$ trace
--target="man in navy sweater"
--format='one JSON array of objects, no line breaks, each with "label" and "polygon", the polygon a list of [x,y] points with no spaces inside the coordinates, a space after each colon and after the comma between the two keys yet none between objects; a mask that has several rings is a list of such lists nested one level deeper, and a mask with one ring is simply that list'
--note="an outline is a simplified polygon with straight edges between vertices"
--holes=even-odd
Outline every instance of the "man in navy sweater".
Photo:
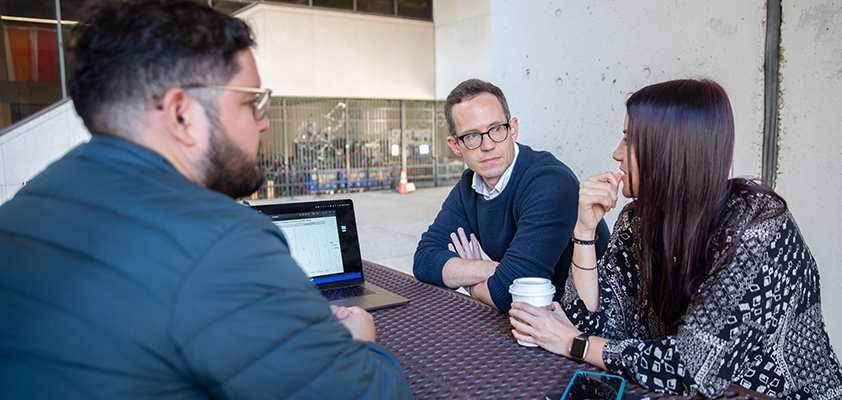
[{"label": "man in navy sweater", "polygon": [[[555,298],[560,298],[568,275],[573,249],[572,234],[577,218],[579,183],[574,173],[551,154],[515,143],[518,135],[518,119],[511,117],[505,97],[500,89],[492,84],[474,78],[458,84],[445,101],[445,116],[450,133],[447,141],[454,154],[463,158],[468,167],[445,201],[434,222],[422,236],[414,257],[413,273],[418,280],[453,288],[464,287],[472,296],[507,314],[512,301],[508,288],[514,279],[522,277],[541,277],[551,279],[557,290]],[[597,255],[602,256],[610,234],[604,220],[597,229]],[[491,260],[482,259],[483,251]]]}]

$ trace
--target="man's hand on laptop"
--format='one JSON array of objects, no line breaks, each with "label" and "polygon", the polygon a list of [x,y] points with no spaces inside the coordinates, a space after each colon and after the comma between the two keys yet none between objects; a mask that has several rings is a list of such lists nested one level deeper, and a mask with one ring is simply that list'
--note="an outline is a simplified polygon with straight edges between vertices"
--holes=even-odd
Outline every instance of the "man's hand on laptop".
[{"label": "man's hand on laptop", "polygon": [[452,243],[448,244],[448,249],[453,252],[457,253],[462,259],[473,260],[482,260],[482,254],[478,240],[472,232],[469,240],[465,234],[464,229],[460,227],[456,232],[450,234],[450,236]]},{"label": "man's hand on laptop", "polygon": [[330,310],[337,319],[351,334],[354,339],[362,341],[369,341],[374,342],[376,338],[376,330],[372,316],[368,312],[361,308],[356,306],[350,307],[343,307],[331,305]]}]

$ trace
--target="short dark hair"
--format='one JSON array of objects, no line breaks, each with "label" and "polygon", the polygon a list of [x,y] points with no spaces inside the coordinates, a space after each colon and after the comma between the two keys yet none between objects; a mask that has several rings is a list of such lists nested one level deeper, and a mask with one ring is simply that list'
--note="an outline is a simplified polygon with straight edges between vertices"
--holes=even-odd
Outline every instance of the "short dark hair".
[{"label": "short dark hair", "polygon": [[488,82],[477,79],[468,79],[456,86],[450,93],[446,99],[444,107],[445,117],[449,131],[452,136],[457,136],[453,122],[452,113],[453,106],[463,101],[470,100],[483,93],[488,93],[494,95],[498,100],[501,106],[507,121],[511,119],[510,111],[505,96],[500,88]]},{"label": "short dark hair", "polygon": [[80,12],[78,24],[72,29],[70,47],[71,60],[69,69],[68,88],[77,112],[91,132],[102,132],[114,134],[159,102],[168,89],[189,85],[225,84],[241,69],[236,57],[238,52],[250,48],[254,43],[250,29],[243,21],[218,12],[207,6],[190,0],[100,0],[88,3]]}]

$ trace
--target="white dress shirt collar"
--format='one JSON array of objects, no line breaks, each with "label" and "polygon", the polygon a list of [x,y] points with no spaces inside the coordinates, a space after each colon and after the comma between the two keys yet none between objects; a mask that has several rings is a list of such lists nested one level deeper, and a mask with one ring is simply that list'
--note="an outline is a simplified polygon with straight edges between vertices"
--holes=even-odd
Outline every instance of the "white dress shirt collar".
[{"label": "white dress shirt collar", "polygon": [[486,187],[483,178],[474,172],[472,188],[481,195],[487,200],[491,200],[500,195],[507,185],[511,177],[512,172],[516,163],[519,152],[519,147],[517,143],[514,143],[515,147],[515,154],[511,164],[499,179],[494,187],[490,191]]}]

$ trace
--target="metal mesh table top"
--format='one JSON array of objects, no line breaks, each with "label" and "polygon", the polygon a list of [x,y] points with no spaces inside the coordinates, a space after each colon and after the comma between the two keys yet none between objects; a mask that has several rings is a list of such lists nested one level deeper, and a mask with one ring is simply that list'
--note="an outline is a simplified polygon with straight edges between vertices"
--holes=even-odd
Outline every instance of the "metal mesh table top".
[{"label": "metal mesh table top", "polygon": [[[604,372],[596,367],[554,354],[540,348],[519,346],[511,333],[511,327],[507,316],[474,299],[451,290],[420,282],[410,276],[373,263],[363,262],[366,280],[408,298],[409,304],[372,311],[377,329],[377,341],[391,351],[405,371],[411,389],[416,399],[543,399],[548,394],[563,391],[575,372],[581,370]],[[732,384],[722,398],[744,400],[769,398]],[[633,382],[628,382],[624,393],[633,393],[655,399],[691,399],[647,391]]]}]

